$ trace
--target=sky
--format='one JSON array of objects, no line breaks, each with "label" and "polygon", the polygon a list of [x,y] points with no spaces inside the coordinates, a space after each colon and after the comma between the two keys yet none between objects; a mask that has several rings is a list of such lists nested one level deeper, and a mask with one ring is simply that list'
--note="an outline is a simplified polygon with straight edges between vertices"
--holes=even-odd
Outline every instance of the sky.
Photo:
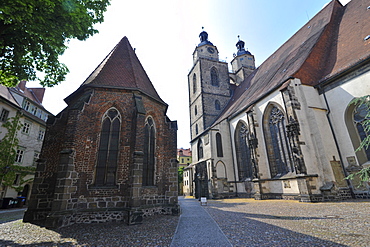
[{"label": "sky", "polygon": [[[55,116],[66,107],[64,99],[78,88],[122,38],[126,36],[130,42],[146,72],[161,98],[168,104],[167,116],[172,120],[178,120],[178,133],[177,148],[190,148],[190,126],[188,102],[188,83],[187,76],[193,64],[192,55],[196,46],[200,43],[199,36],[203,26],[208,35],[209,40],[218,48],[220,60],[230,62],[237,50],[235,45],[238,40],[238,35],[245,42],[245,46],[255,57],[257,67],[284,43],[310,19],[314,17],[330,0],[218,0],[113,0],[105,13],[104,22],[95,26],[100,32],[85,41],[71,40],[68,44],[69,48],[60,58],[61,62],[67,65],[70,71],[65,81],[56,86],[46,89],[43,106]],[[28,82],[27,87],[39,87],[38,82]],[[344,6],[350,0],[340,0]]]}]

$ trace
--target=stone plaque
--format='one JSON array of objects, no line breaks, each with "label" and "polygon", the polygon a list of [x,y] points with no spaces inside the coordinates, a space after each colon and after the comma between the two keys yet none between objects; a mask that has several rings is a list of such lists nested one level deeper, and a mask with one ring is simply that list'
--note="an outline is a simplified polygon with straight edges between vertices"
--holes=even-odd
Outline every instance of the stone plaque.
[{"label": "stone plaque", "polygon": [[347,187],[347,182],[346,184],[344,173],[340,163],[340,161],[330,161],[331,166],[333,171],[336,183],[338,187]]},{"label": "stone plaque", "polygon": [[350,157],[346,157],[347,161],[349,165],[349,167],[353,166],[357,166],[357,164],[356,160],[354,156],[348,156]]}]

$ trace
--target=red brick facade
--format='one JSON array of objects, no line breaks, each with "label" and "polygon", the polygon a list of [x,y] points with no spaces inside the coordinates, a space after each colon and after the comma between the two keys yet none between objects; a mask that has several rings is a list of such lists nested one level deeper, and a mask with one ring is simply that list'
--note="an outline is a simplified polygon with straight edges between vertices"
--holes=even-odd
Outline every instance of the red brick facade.
[{"label": "red brick facade", "polygon": [[[167,105],[139,88],[135,89],[128,89],[124,87],[100,86],[85,84],[68,98],[68,107],[53,119],[49,121],[40,160],[37,171],[31,198],[24,220],[41,224],[52,227],[66,226],[75,223],[85,223],[123,220],[129,223],[134,223],[140,220],[142,216],[158,213],[177,213],[177,163],[176,159],[177,127],[176,123],[169,120],[166,115]],[[103,116],[108,110],[113,108],[119,112],[121,121],[119,137],[117,166],[115,174],[115,184],[111,186],[95,186],[96,169]],[[153,118],[155,129],[155,161],[154,186],[142,186],[144,141],[144,127],[147,117]]]}]

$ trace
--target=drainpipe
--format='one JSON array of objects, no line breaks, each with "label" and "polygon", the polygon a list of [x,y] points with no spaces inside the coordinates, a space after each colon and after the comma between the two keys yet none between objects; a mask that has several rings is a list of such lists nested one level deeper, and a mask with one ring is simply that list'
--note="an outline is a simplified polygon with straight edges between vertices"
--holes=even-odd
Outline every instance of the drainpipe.
[{"label": "drainpipe", "polygon": [[238,190],[237,186],[236,175],[234,159],[234,151],[232,139],[232,133],[230,125],[228,118],[227,120],[229,127],[229,129],[231,145],[231,152],[232,160],[234,175],[235,192],[235,196],[238,197]]},{"label": "drainpipe", "polygon": [[[346,170],[342,161],[342,155],[339,146],[338,141],[335,134],[333,126],[331,120],[329,116],[331,112],[327,99],[326,95],[323,89],[322,89],[320,85],[318,89],[323,90],[322,93],[324,97],[325,102],[327,109],[326,117],[327,117],[330,128],[333,136],[336,148],[340,158],[340,163],[346,177],[348,176],[348,174]],[[354,194],[353,189],[348,179],[346,179],[347,184],[350,190],[352,197],[353,198],[354,198]]]}]

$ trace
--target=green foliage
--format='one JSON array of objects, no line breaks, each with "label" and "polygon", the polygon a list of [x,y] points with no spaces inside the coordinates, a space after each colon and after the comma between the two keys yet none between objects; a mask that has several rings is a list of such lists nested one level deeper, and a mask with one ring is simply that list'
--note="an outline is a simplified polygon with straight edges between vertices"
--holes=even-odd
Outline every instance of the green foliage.
[{"label": "green foliage", "polygon": [[[53,86],[64,80],[68,70],[66,66],[58,61],[58,57],[63,54],[67,47],[66,43],[73,38],[84,40],[98,32],[92,25],[103,22],[103,14],[109,4],[109,0],[2,0],[0,6],[0,84],[10,87],[17,85],[20,80],[39,80],[42,86]],[[43,74],[45,78],[39,78],[37,71]]]},{"label": "green foliage", "polygon": [[[356,149],[356,153],[357,152],[363,149],[368,149],[370,145],[370,94],[359,98],[355,98],[351,103],[365,108],[366,115],[363,124],[365,133],[368,133],[366,137],[361,141],[360,146]],[[366,167],[361,169],[361,170],[346,177],[346,179],[353,179],[358,176],[361,182],[366,182],[370,181],[370,167]]]},{"label": "green foliage", "polygon": [[[19,141],[17,137],[17,133],[21,128],[22,124],[19,122],[20,117],[18,113],[15,117],[11,118],[5,123],[2,126],[8,130],[4,137],[0,141],[0,185],[9,186],[13,188],[18,192],[23,191],[23,185],[27,183],[33,179],[24,179],[28,174],[32,174],[36,168],[32,167],[27,167],[14,164],[17,152]],[[19,184],[13,184],[18,174],[19,178]]]},{"label": "green foliage", "polygon": [[180,167],[179,169],[178,167],[178,182],[180,185],[183,181],[183,175],[184,167]]}]

